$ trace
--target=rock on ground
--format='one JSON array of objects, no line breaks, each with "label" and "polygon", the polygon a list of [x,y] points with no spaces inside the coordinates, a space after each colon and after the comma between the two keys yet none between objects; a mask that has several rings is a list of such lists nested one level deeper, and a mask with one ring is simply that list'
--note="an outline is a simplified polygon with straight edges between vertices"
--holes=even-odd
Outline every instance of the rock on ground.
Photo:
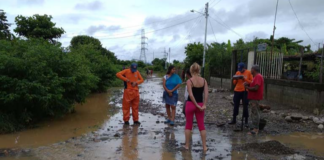
[{"label": "rock on ground", "polygon": [[290,116],[286,116],[285,119],[287,122],[292,122],[292,118]]},{"label": "rock on ground", "polygon": [[323,129],[324,128],[323,124],[321,124],[317,127],[320,129]]},{"label": "rock on ground", "polygon": [[300,114],[292,114],[291,117],[293,120],[299,120],[303,118],[304,117]]}]

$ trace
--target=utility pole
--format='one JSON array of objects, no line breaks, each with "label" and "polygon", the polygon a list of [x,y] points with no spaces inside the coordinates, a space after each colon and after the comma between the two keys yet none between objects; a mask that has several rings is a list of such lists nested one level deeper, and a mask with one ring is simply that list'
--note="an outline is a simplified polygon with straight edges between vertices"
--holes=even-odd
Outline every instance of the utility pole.
[{"label": "utility pole", "polygon": [[171,53],[171,49],[169,47],[169,65],[171,65],[171,63],[170,60],[171,62],[170,57]]},{"label": "utility pole", "polygon": [[302,66],[304,51],[304,47],[301,47],[301,51],[300,60],[299,67],[298,80],[301,80],[302,78]]},{"label": "utility pole", "polygon": [[278,5],[278,1],[280,0],[277,0],[276,8],[275,15],[274,23],[273,32],[272,39],[271,52],[271,57],[273,53],[274,37],[276,28],[275,23],[276,25],[276,20]]},{"label": "utility pole", "polygon": [[167,60],[168,54],[165,49],[164,47],[164,51],[165,63],[165,69],[167,69]]},{"label": "utility pole", "polygon": [[207,1],[205,8],[205,16],[206,20],[205,27],[205,38],[204,43],[203,58],[203,62],[202,73],[202,77],[204,77],[205,62],[206,48],[207,34],[207,30],[208,16],[208,3]]},{"label": "utility pole", "polygon": [[321,57],[320,70],[320,83],[323,83],[323,63],[324,49],[324,42],[323,45]]},{"label": "utility pole", "polygon": [[140,59],[138,60],[145,62],[143,63],[147,63],[146,60],[146,56],[145,51],[147,50],[146,45],[148,44],[144,41],[148,38],[146,37],[145,36],[145,31],[146,30],[142,29],[141,34],[141,50]]},{"label": "utility pole", "polygon": [[206,48],[207,34],[207,30],[208,18],[209,14],[208,13],[208,8],[209,4],[208,1],[205,5],[205,11],[204,13],[198,12],[200,11],[191,10],[191,12],[195,12],[200,14],[204,16],[205,16],[206,20],[205,27],[205,37],[204,42],[203,57],[203,62],[201,74],[203,78],[204,76],[205,60],[206,51],[207,47]]}]

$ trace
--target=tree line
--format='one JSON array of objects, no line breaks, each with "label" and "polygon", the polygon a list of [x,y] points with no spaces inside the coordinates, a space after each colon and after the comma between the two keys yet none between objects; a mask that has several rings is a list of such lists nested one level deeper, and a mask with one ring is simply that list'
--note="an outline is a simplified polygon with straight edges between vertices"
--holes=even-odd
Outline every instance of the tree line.
[{"label": "tree line", "polygon": [[[247,62],[247,54],[248,50],[254,50],[258,44],[267,44],[267,50],[270,54],[272,45],[273,47],[273,52],[280,52],[287,56],[292,55],[300,55],[301,49],[304,49],[304,54],[314,53],[311,49],[311,45],[302,46],[304,45],[299,44],[303,42],[302,40],[298,40],[292,39],[285,37],[278,38],[273,40],[273,46],[272,43],[272,36],[268,39],[260,39],[256,38],[250,42],[244,42],[242,38],[233,43],[233,46],[229,39],[227,43],[223,42],[222,43],[214,42],[207,45],[205,67],[205,78],[209,79],[207,78],[212,74],[219,77],[229,78],[230,74],[232,54],[232,51],[235,50],[238,52],[238,59],[242,59],[243,62]],[[184,61],[184,68],[189,68],[192,63],[196,62],[202,66],[203,54],[203,49],[204,47],[202,43],[189,43],[185,48],[185,53],[186,57]],[[319,75],[318,73],[319,67],[319,61],[316,61],[316,69],[313,71],[311,71],[306,75],[314,79],[318,79]],[[322,52],[320,50],[316,52]]]}]

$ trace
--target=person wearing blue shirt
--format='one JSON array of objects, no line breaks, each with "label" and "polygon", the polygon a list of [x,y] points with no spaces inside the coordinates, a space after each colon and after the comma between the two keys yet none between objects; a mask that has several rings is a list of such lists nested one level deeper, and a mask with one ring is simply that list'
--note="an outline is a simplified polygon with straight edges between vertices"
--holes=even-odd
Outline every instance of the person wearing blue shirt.
[{"label": "person wearing blue shirt", "polygon": [[166,124],[170,124],[172,127],[174,124],[174,123],[176,112],[176,108],[178,100],[178,92],[177,90],[180,86],[182,82],[180,77],[176,74],[175,73],[176,71],[175,66],[169,66],[167,73],[163,78],[163,85],[165,92],[164,90],[163,97],[163,101],[166,105],[166,110],[168,117],[168,118],[165,122]]}]

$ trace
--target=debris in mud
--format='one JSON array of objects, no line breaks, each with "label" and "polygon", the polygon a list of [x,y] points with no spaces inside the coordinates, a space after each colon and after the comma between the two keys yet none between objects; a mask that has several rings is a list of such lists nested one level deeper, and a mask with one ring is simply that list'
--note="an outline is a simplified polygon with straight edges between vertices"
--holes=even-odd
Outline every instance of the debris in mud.
[{"label": "debris in mud", "polygon": [[291,117],[293,120],[300,120],[304,117],[300,114],[292,114]]},{"label": "debris in mud", "polygon": [[0,157],[14,156],[20,154],[26,155],[30,154],[31,150],[27,149],[23,150],[17,149],[0,149]]},{"label": "debris in mud", "polygon": [[119,132],[118,134],[117,132],[114,136],[114,137],[119,138],[120,136]]},{"label": "debris in mud", "polygon": [[314,117],[313,120],[314,123],[319,124],[323,124],[324,122],[324,120],[322,119],[320,119],[316,117]]},{"label": "debris in mud", "polygon": [[259,106],[261,110],[266,110],[264,109],[269,110],[271,109],[271,107],[263,104],[261,104],[259,105]]},{"label": "debris in mud", "polygon": [[323,127],[323,124],[321,124],[317,127],[320,129],[323,129],[324,125]]},{"label": "debris in mud", "polygon": [[291,117],[290,116],[286,116],[285,119],[287,122],[292,122],[293,121]]},{"label": "debris in mud", "polygon": [[271,111],[267,109],[265,109],[261,112],[265,113],[269,113]]},{"label": "debris in mud", "polygon": [[264,154],[281,155],[285,155],[294,154],[295,152],[294,150],[290,148],[285,146],[279,142],[274,140],[271,141],[270,141],[259,143],[252,143],[244,144],[239,147],[239,149],[243,150],[252,151],[260,152]]},{"label": "debris in mud", "polygon": [[94,138],[93,141],[96,142],[100,142],[100,139],[96,138]]},{"label": "debris in mud", "polygon": [[101,141],[105,141],[109,140],[109,137],[101,137],[100,139]]}]

